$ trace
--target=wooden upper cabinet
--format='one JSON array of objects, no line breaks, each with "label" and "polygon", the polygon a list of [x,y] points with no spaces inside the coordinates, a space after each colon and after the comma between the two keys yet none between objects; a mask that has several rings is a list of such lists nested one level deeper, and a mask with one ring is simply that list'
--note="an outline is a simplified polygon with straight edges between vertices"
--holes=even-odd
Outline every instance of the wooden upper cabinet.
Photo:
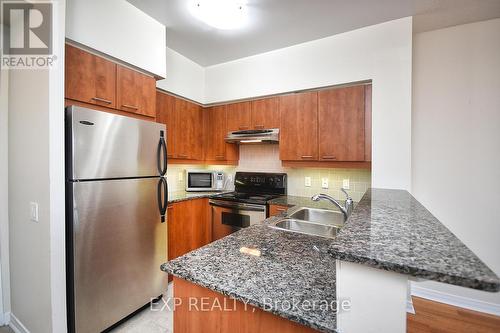
[{"label": "wooden upper cabinet", "polygon": [[323,161],[365,161],[365,86],[354,86],[349,87],[325,90],[318,92],[319,118],[319,159]]},{"label": "wooden upper cabinet", "polygon": [[371,162],[372,148],[372,85],[370,84],[365,86],[365,161]]},{"label": "wooden upper cabinet", "polygon": [[281,96],[279,102],[280,118],[280,159],[287,161],[318,161],[318,109],[317,105],[318,97],[318,92],[308,92]]},{"label": "wooden upper cabinet", "polygon": [[257,100],[251,101],[251,121],[253,129],[264,129],[279,128],[280,124],[279,97],[273,97]]},{"label": "wooden upper cabinet", "polygon": [[184,159],[200,160],[203,159],[202,145],[203,125],[202,123],[203,119],[202,109],[197,105],[188,101],[179,98],[175,98],[174,108],[175,112],[176,126],[174,132],[174,142],[176,146],[175,151],[175,158]]},{"label": "wooden upper cabinet", "polygon": [[66,44],[65,67],[65,97],[70,99],[92,104],[104,106],[111,108],[116,108],[116,64],[112,62],[70,45]]},{"label": "wooden upper cabinet", "polygon": [[274,98],[269,98],[246,102],[227,104],[227,119],[228,131],[234,131],[256,129],[262,129],[279,128],[280,124],[279,107],[279,98],[273,97]]},{"label": "wooden upper cabinet", "polygon": [[224,140],[225,136],[227,133],[227,108],[225,104],[221,106],[216,106],[205,109],[204,114],[205,144],[206,142],[205,151],[205,159],[212,161],[226,161],[226,144]]},{"label": "wooden upper cabinet", "polygon": [[203,160],[203,111],[201,106],[193,103],[161,92],[157,92],[156,101],[156,121],[167,125],[167,154],[169,158],[184,160]]},{"label": "wooden upper cabinet", "polygon": [[227,104],[227,125],[228,131],[232,131],[247,130],[251,129],[251,102],[241,102],[239,103]]},{"label": "wooden upper cabinet", "polygon": [[176,120],[174,131],[175,158],[184,159],[191,159],[190,148],[189,143],[187,139],[192,133],[192,128],[187,114],[189,110],[188,109],[188,102],[179,98],[175,98],[174,107],[174,117]]},{"label": "wooden upper cabinet", "polygon": [[157,92],[156,99],[156,122],[162,123],[166,125],[167,133],[167,158],[174,158],[175,154],[175,148],[176,146],[174,142],[176,127],[175,113],[174,111],[175,97],[163,93]]},{"label": "wooden upper cabinet", "polygon": [[154,78],[123,66],[117,65],[117,108],[121,110],[151,117],[155,117],[156,82]]},{"label": "wooden upper cabinet", "polygon": [[188,153],[189,159],[198,160],[204,160],[203,149],[204,144],[203,135],[204,135],[203,128],[203,111],[202,107],[194,103],[188,102],[187,111],[186,116],[188,117],[189,127],[189,136],[185,138],[188,143]]}]

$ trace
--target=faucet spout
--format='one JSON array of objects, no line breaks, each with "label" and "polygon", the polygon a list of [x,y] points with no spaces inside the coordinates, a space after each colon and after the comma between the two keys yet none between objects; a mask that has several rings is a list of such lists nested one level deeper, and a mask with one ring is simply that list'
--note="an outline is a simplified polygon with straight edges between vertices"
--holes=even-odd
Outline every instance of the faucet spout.
[{"label": "faucet spout", "polygon": [[353,208],[353,201],[352,199],[343,188],[342,190],[347,196],[347,198],[345,202],[345,205],[340,204],[336,199],[326,194],[317,194],[311,197],[311,200],[315,201],[326,200],[337,206],[344,215],[344,218],[346,221],[352,212]]}]

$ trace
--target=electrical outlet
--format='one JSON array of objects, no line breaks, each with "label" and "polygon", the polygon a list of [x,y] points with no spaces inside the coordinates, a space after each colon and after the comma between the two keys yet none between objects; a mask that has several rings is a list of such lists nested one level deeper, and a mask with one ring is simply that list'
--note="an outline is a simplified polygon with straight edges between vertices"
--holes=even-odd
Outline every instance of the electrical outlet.
[{"label": "electrical outlet", "polygon": [[343,179],[343,186],[342,186],[345,190],[349,190],[350,188],[350,183],[349,179]]},{"label": "electrical outlet", "polygon": [[38,203],[34,202],[31,202],[29,203],[30,207],[30,220],[34,222],[39,222],[39,216],[38,212],[39,208]]},{"label": "electrical outlet", "polygon": [[183,181],[183,172],[179,172],[178,174],[178,178],[179,182]]},{"label": "electrical outlet", "polygon": [[322,188],[324,189],[328,189],[329,187],[329,179],[327,178],[322,178]]},{"label": "electrical outlet", "polygon": [[227,181],[231,183],[233,181],[233,177],[231,174],[227,176]]},{"label": "electrical outlet", "polygon": [[305,186],[307,187],[311,187],[311,177],[305,177]]}]

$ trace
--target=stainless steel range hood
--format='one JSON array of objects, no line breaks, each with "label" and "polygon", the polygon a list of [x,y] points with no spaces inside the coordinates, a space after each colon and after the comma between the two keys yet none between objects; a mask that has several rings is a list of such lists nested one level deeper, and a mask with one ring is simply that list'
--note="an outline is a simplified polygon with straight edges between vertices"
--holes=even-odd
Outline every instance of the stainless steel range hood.
[{"label": "stainless steel range hood", "polygon": [[229,132],[225,137],[225,141],[229,143],[244,144],[273,143],[279,143],[279,129],[261,129],[257,130],[245,130]]}]

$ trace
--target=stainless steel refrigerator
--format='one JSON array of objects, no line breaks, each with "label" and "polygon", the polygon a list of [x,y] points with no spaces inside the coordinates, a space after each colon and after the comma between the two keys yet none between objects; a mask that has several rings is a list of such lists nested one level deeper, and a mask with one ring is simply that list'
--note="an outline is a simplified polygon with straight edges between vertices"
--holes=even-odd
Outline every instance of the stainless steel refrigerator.
[{"label": "stainless steel refrigerator", "polygon": [[165,292],[167,284],[167,275],[160,271],[160,264],[166,261],[166,229],[165,216],[167,207],[168,187],[165,176],[167,168],[166,130],[164,125],[111,114],[75,106],[70,106],[65,109],[66,123],[66,210],[68,325],[69,332],[85,333],[90,332],[95,333],[106,329]]}]

